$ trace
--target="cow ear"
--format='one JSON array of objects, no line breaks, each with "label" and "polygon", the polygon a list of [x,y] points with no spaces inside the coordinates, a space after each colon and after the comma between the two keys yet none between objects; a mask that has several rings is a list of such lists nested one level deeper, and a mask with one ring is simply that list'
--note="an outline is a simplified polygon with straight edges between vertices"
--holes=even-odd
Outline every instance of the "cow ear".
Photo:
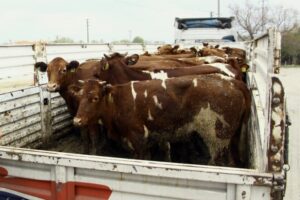
[{"label": "cow ear", "polygon": [[134,65],[138,62],[139,58],[139,55],[138,54],[134,54],[130,56],[127,56],[125,59],[125,63],[128,65]]},{"label": "cow ear", "polygon": [[220,45],[215,45],[214,49],[215,48],[219,48]]},{"label": "cow ear", "polygon": [[102,88],[102,96],[108,95],[111,91],[112,89],[112,85],[110,84],[104,84]]},{"label": "cow ear", "polygon": [[79,62],[77,61],[71,61],[67,66],[67,70],[73,70],[77,68],[78,68],[79,64]]},{"label": "cow ear", "polygon": [[196,56],[197,54],[197,49],[195,47],[191,47],[190,49],[192,53],[193,52]]},{"label": "cow ear", "polygon": [[104,71],[105,71],[109,69],[110,67],[109,63],[106,61],[105,61],[104,65],[100,68]]},{"label": "cow ear", "polygon": [[203,41],[203,46],[206,47],[208,47],[208,43],[204,42]]},{"label": "cow ear", "polygon": [[197,53],[199,57],[202,57],[203,55],[203,50],[201,48]]},{"label": "cow ear", "polygon": [[172,53],[177,53],[175,52],[179,49],[179,45],[175,45],[171,50]]},{"label": "cow ear", "polygon": [[42,72],[45,72],[47,69],[47,64],[43,62],[38,62],[36,63],[35,63],[34,67],[38,70]]}]

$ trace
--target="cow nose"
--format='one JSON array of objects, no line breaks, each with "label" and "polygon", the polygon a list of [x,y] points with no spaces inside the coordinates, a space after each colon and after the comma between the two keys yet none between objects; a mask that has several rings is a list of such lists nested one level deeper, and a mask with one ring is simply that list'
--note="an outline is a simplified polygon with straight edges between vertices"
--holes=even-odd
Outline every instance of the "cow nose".
[{"label": "cow nose", "polygon": [[48,83],[47,85],[47,89],[50,91],[56,91],[58,87],[59,86],[55,83]]},{"label": "cow nose", "polygon": [[81,118],[79,118],[75,117],[73,120],[73,124],[76,126],[80,126],[82,123],[82,122]]}]

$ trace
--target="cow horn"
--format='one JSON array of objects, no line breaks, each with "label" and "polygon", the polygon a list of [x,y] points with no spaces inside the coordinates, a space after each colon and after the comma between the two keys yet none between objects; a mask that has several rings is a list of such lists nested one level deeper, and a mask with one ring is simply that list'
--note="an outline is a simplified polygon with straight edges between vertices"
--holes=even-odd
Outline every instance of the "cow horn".
[{"label": "cow horn", "polygon": [[99,85],[101,85],[106,84],[106,81],[98,81]]},{"label": "cow horn", "polygon": [[120,54],[125,57],[126,56],[128,55],[128,52],[123,53],[125,54]]},{"label": "cow horn", "polygon": [[86,82],[83,80],[79,80],[77,81],[81,84],[84,84]]},{"label": "cow horn", "polygon": [[111,58],[109,57],[111,56],[109,56],[105,54],[104,53],[104,57],[107,59]]}]

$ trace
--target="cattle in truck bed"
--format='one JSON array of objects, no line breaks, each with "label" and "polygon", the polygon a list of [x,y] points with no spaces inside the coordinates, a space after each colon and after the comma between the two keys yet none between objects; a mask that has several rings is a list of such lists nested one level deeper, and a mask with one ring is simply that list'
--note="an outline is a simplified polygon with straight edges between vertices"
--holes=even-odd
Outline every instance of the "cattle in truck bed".
[{"label": "cattle in truck bed", "polygon": [[126,147],[132,151],[135,158],[144,159],[151,159],[150,150],[153,144],[158,144],[164,151],[166,155],[164,160],[171,161],[170,152],[170,143],[189,138],[190,134],[197,132],[209,149],[210,159],[208,164],[234,166],[240,162],[236,150],[231,146],[235,140],[239,140],[242,128],[246,123],[249,112],[249,96],[247,96],[247,88],[242,82],[220,75],[202,75],[198,76],[174,78],[165,80],[157,80],[134,82],[113,86],[94,80],[85,81],[82,89],[80,105],[76,116],[73,123],[78,126],[84,126],[90,123],[103,123],[107,130],[108,136],[113,139],[121,142]]},{"label": "cattle in truck bed", "polygon": [[[152,56],[140,56],[136,54],[128,56],[117,53],[107,56],[101,59],[88,61],[79,65],[74,61],[69,63],[60,58],[53,59],[48,65],[44,63],[37,63],[36,67],[44,68],[47,72],[49,80],[48,87],[48,91],[59,91],[65,100],[72,116],[75,115],[82,98],[80,96],[82,86],[78,82],[81,76],[82,80],[95,79],[105,81],[113,85],[135,81],[158,79],[164,80],[171,77],[179,77],[184,76],[216,73],[223,74],[240,80],[239,70],[231,65],[223,62],[227,61],[223,58],[215,56],[201,57],[191,57],[191,52],[182,53],[177,50],[171,54],[164,54]],[[189,137],[191,138],[184,141],[171,141],[172,154],[172,160],[181,162],[185,162],[205,164],[210,157],[207,153],[207,146],[200,136],[194,132]],[[85,142],[86,149],[89,145],[88,141],[92,142],[92,151],[89,153],[102,155],[102,147],[105,142],[105,134],[101,132],[103,128],[97,123],[90,123],[86,130],[82,129],[85,137],[81,139]],[[158,148],[154,145],[151,151],[157,154],[153,156],[155,160],[164,160],[161,156],[157,159],[157,155],[164,151],[168,148],[168,144]],[[156,66],[159,69],[146,70],[142,70],[138,68],[133,68],[142,60],[144,60],[142,67]],[[170,68],[164,67],[164,63],[170,63],[172,62],[177,64]],[[208,65],[199,64],[199,62],[219,62],[219,63]],[[90,139],[86,137],[87,129],[90,134]],[[237,146],[238,140],[234,139],[235,143],[233,146]],[[100,150],[97,153],[96,149]],[[57,88],[53,89],[55,85]],[[101,139],[98,138],[100,135]]]}]

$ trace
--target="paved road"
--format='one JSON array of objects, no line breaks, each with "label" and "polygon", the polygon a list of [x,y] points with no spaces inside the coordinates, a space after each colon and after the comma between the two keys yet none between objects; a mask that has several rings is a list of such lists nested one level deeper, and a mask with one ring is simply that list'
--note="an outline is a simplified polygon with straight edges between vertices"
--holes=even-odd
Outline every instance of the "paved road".
[{"label": "paved road", "polygon": [[288,111],[292,122],[292,126],[290,126],[289,149],[289,160],[291,169],[288,173],[288,178],[287,191],[286,195],[285,200],[300,200],[300,130],[300,72],[300,68],[282,68],[280,73],[281,79],[284,85],[287,96],[287,101]]}]

